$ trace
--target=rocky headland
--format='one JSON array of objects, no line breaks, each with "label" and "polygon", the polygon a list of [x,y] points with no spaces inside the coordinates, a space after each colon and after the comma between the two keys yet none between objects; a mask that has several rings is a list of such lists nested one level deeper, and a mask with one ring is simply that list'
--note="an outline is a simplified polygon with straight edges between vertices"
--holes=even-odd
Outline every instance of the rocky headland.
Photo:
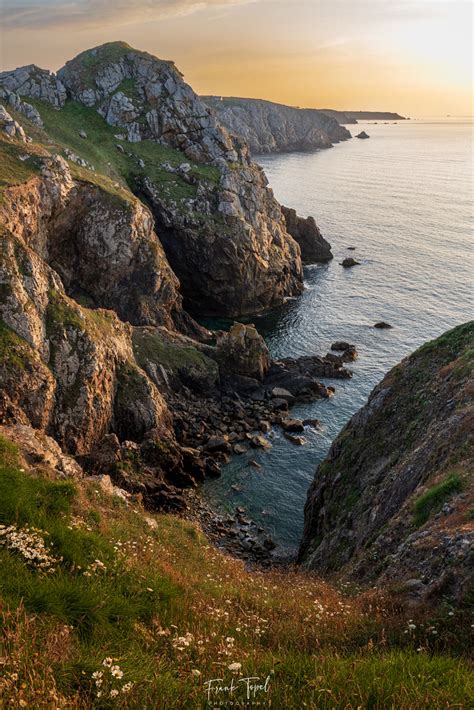
[{"label": "rocky headland", "polygon": [[397,113],[389,112],[354,111],[341,111],[330,109],[322,109],[320,110],[337,120],[341,125],[352,124],[357,124],[359,120],[364,121],[391,121],[408,120],[406,117],[402,116]]},{"label": "rocky headland", "polygon": [[262,100],[239,98],[206,96],[201,99],[212,109],[221,124],[225,126],[231,134],[237,136],[247,144],[253,154],[260,154],[277,152],[308,151],[329,148],[335,143],[349,139],[352,135],[333,117],[316,109],[302,109]]},{"label": "rocky headland", "polygon": [[318,468],[306,503],[304,536],[300,551],[300,562],[304,567],[358,583],[380,585],[424,602],[439,599],[466,600],[473,589],[474,549],[473,426],[474,322],[458,327],[422,347],[391,370],[371,394],[367,404],[353,417],[334,442],[327,457]]},{"label": "rocky headland", "polygon": [[[236,316],[278,305],[302,291],[302,262],[327,261],[332,255],[313,218],[301,218],[275,200],[262,170],[249,158],[247,145],[231,136],[185,82],[175,66],[121,43],[111,43],[80,54],[55,75],[32,65],[0,74],[1,226],[0,280],[0,423],[29,456],[54,460],[58,476],[89,475],[107,478],[124,495],[140,495],[148,507],[200,516],[211,533],[226,529],[225,523],[209,516],[191,491],[207,477],[219,476],[222,464],[250,449],[269,448],[268,432],[280,426],[289,434],[305,428],[288,413],[292,404],[334,394],[320,379],[351,377],[343,357],[331,355],[274,361],[255,327],[237,323],[227,332],[212,332],[199,325],[190,314]],[[235,553],[259,559],[268,558],[273,544],[256,530],[249,540],[248,524],[240,515],[225,536]],[[247,532],[236,536],[235,525]]]}]

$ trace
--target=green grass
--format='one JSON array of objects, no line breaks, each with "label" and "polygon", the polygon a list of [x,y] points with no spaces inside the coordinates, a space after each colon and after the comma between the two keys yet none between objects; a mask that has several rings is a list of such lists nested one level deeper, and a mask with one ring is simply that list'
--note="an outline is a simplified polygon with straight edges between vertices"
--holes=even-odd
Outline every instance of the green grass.
[{"label": "green grass", "polygon": [[2,198],[2,193],[6,187],[23,183],[38,174],[40,165],[39,156],[34,154],[26,161],[21,161],[19,156],[30,153],[29,147],[17,142],[10,141],[2,135],[0,138],[0,201]]},{"label": "green grass", "polygon": [[[96,531],[73,527],[70,523],[72,508],[77,493],[72,482],[55,482],[29,476],[20,470],[15,447],[0,436],[0,524],[41,529],[53,556],[62,560],[57,571],[51,575],[46,575],[28,566],[22,556],[0,546],[0,562],[2,570],[0,589],[4,601],[15,604],[22,602],[29,612],[37,614],[50,614],[77,629],[80,636],[93,637],[130,631],[137,621],[150,621],[156,609],[180,592],[175,586],[156,576],[148,579],[145,587],[139,576],[118,565],[113,544]],[[106,571],[85,577],[84,572],[97,558],[106,565]],[[145,591],[153,584],[153,593]]]},{"label": "green grass", "polygon": [[[3,635],[0,707],[67,707],[73,710],[116,708],[206,709],[205,680],[220,677],[230,682],[229,662],[241,662],[241,676],[270,677],[269,694],[258,699],[271,701],[273,708],[380,708],[469,707],[472,701],[473,683],[468,662],[464,659],[459,630],[469,627],[469,618],[461,608],[452,616],[440,608],[437,618],[416,617],[416,612],[388,606],[380,596],[345,597],[320,580],[292,571],[247,572],[241,563],[211,548],[201,533],[190,523],[168,515],[153,516],[153,529],[146,522],[142,508],[105,495],[94,481],[60,482],[48,479],[48,470],[24,471],[16,446],[0,436],[0,524],[39,527],[54,557],[63,557],[53,574],[40,573],[19,554],[0,545],[0,624]],[[92,676],[108,655],[124,672],[123,680],[115,681],[108,675],[101,687],[108,692],[99,698]],[[135,684],[130,692],[110,699],[109,690],[131,680]],[[178,651],[174,641],[189,632],[193,635],[190,645]],[[98,558],[107,568],[84,577],[84,572]],[[408,613],[416,622],[416,630],[405,635]],[[437,625],[437,637],[430,634],[431,624]]]},{"label": "green grass", "polygon": [[[46,102],[31,100],[39,111],[44,124],[44,131],[29,125],[29,131],[36,141],[45,142],[46,134],[53,142],[53,146],[59,151],[67,147],[94,166],[95,172],[70,163],[72,171],[78,178],[96,183],[101,187],[123,199],[132,199],[128,189],[136,189],[137,180],[142,177],[147,177],[164,191],[163,197],[176,201],[196,196],[196,187],[188,184],[175,174],[168,172],[160,166],[163,162],[168,162],[175,167],[184,162],[191,162],[182,152],[149,140],[136,143],[120,142],[114,136],[124,131],[119,127],[110,127],[94,108],[90,108],[69,100],[59,112]],[[218,183],[219,173],[217,168],[207,165],[192,164],[191,175],[214,184]],[[89,138],[83,140],[78,133],[84,128]],[[116,148],[117,144],[121,144],[127,152],[123,153]],[[139,166],[138,159],[145,161],[145,169]],[[127,85],[129,94],[131,84]],[[49,150],[52,146],[45,143]]]},{"label": "green grass", "polygon": [[451,497],[462,490],[462,480],[458,474],[450,474],[447,478],[431,488],[418,498],[414,504],[414,522],[417,527],[421,526],[429,519],[431,515],[440,511],[444,504]]}]

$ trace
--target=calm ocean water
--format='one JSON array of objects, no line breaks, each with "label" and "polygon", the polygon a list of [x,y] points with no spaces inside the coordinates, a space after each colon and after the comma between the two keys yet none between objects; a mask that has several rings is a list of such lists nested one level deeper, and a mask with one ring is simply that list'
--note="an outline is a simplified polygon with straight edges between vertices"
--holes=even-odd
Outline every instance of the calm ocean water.
[{"label": "calm ocean water", "polygon": [[[206,493],[220,509],[230,510],[243,505],[251,517],[264,522],[284,551],[294,552],[301,536],[306,493],[319,461],[324,458],[333,439],[352,415],[364,404],[373,387],[393,365],[426,341],[473,317],[474,256],[473,235],[473,137],[471,120],[426,119],[386,125],[364,123],[349,127],[353,134],[365,128],[371,140],[353,139],[324,152],[259,157],[278,200],[304,216],[313,215],[325,237],[331,242],[335,259],[328,265],[308,267],[305,272],[306,290],[301,297],[286,304],[282,309],[254,320],[275,357],[326,353],[334,339],[346,339],[356,344],[360,359],[349,366],[355,373],[351,381],[335,381],[336,394],[332,399],[294,408],[293,415],[321,419],[322,430],[306,432],[307,445],[299,448],[289,442],[276,430],[271,451],[237,457],[225,468],[222,478],[206,483]],[[363,264],[346,271],[338,263],[351,254]],[[394,329],[383,332],[372,327],[379,319],[390,322]],[[248,466],[249,459],[254,458],[262,465],[261,470]],[[232,483],[241,487],[238,493],[231,488]]]}]

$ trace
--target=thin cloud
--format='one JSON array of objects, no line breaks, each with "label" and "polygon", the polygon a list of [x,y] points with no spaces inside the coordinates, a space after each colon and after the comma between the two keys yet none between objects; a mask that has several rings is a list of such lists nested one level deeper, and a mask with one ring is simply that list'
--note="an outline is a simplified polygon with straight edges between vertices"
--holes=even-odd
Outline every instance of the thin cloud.
[{"label": "thin cloud", "polygon": [[15,0],[0,0],[0,13],[3,29],[22,29],[73,25],[86,28],[111,25],[130,25],[146,20],[150,21],[161,18],[184,15],[210,7],[222,7],[256,2],[260,0],[72,0],[66,3],[59,0]]}]

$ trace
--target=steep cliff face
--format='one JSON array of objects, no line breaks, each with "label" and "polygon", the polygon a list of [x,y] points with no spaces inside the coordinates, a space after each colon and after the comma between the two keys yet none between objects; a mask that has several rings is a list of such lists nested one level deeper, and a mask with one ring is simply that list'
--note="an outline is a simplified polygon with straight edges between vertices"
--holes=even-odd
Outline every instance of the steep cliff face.
[{"label": "steep cliff face", "polygon": [[366,406],[355,415],[334,442],[327,458],[319,467],[309,492],[305,512],[305,530],[300,552],[300,561],[306,568],[337,573],[349,578],[403,588],[418,596],[443,595],[465,596],[472,587],[474,524],[472,517],[474,498],[473,420],[474,323],[470,322],[453,330],[421,348],[391,371],[373,391]]},{"label": "steep cliff face", "polygon": [[305,151],[331,147],[333,143],[351,138],[351,134],[332,117],[318,110],[295,108],[262,100],[234,98],[203,97],[204,102],[214,111],[220,123],[226,127],[232,135],[238,136],[248,144],[253,154],[293,151]]},{"label": "steep cliff face", "polygon": [[138,325],[165,325],[172,328],[177,324],[191,326],[191,320],[182,310],[178,281],[167,261],[161,244],[154,231],[152,215],[132,194],[112,194],[98,185],[73,179],[67,163],[60,157],[42,157],[40,175],[22,184],[6,188],[0,206],[0,220],[2,224],[49,263],[59,275],[68,293],[81,298],[90,306],[114,309],[122,320]]},{"label": "steep cliff face", "polygon": [[[0,76],[0,88],[8,98],[9,108],[16,101],[16,112],[27,115],[26,103],[38,113],[34,134],[40,139],[40,123],[49,138],[59,145],[65,157],[82,168],[107,175],[146,200],[152,210],[161,242],[181,286],[188,308],[201,313],[235,316],[282,303],[286,297],[298,294],[302,289],[302,269],[299,249],[287,231],[280,207],[268,186],[262,170],[249,159],[247,146],[231,137],[215,116],[184,81],[174,64],[133,49],[124,43],[111,43],[83,53],[65,65],[56,76],[35,67],[26,67]],[[11,100],[11,91],[18,98]]]}]

